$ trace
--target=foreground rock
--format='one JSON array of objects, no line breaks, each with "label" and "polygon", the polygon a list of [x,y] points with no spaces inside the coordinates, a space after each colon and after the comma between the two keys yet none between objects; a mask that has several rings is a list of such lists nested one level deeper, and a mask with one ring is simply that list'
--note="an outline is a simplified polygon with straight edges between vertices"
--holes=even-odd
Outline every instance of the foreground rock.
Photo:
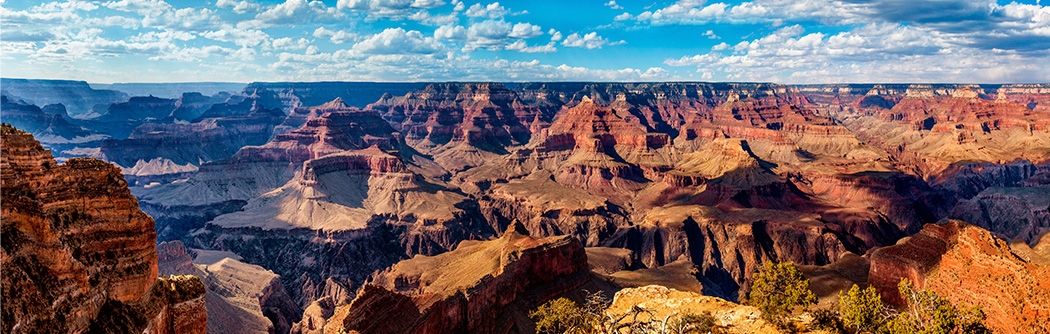
[{"label": "foreground rock", "polygon": [[159,279],[153,220],[139,209],[118,169],[111,164],[92,159],[72,159],[60,166],[28,133],[3,125],[0,160],[3,190],[2,225],[2,261],[3,331],[9,333],[49,331],[62,332],[85,332],[203,333],[206,322],[203,284],[195,277],[180,276]]},{"label": "foreground rock", "polygon": [[175,275],[182,274],[200,277],[207,289],[206,301],[208,317],[207,333],[287,333],[292,322],[298,321],[302,311],[287,294],[280,282],[279,276],[259,266],[243,263],[235,254],[217,251],[189,250],[179,241],[158,244],[160,274],[165,275]]},{"label": "foreground rock", "polygon": [[960,221],[948,221],[944,223],[926,225],[920,233],[894,246],[879,249],[871,254],[869,283],[877,288],[885,300],[898,304],[903,303],[897,291],[897,284],[903,277],[912,280],[917,287],[931,290],[953,302],[981,306],[987,316],[987,325],[994,330],[1006,333],[1037,333],[1050,331],[1050,325],[1045,320],[1050,318],[1050,284],[1046,281],[1050,274],[1050,266],[1045,259],[1023,244],[1016,245],[1025,248],[1020,250],[1011,249],[1008,243],[994,236],[986,230]]},{"label": "foreground rock", "polygon": [[[781,333],[776,327],[760,318],[761,312],[755,307],[736,304],[716,297],[706,296],[696,293],[676,290],[657,285],[650,285],[642,287],[624,289],[616,293],[612,303],[606,312],[615,316],[631,313],[633,308],[638,307],[653,313],[643,313],[635,320],[644,322],[653,319],[660,321],[666,318],[676,316],[711,314],[715,320],[715,325],[724,329],[726,333]],[[633,319],[629,317],[624,321]]]},{"label": "foreground rock", "polygon": [[324,323],[302,324],[304,331],[323,328],[324,333],[355,331],[363,333],[533,333],[532,322],[527,317],[527,312],[560,294],[568,292],[582,285],[589,278],[585,251],[579,241],[567,236],[544,238],[530,237],[522,226],[515,224],[499,239],[488,241],[465,241],[454,251],[431,257],[419,256],[398,263],[375,277],[373,283],[365,285],[350,304],[336,308],[333,316]]}]

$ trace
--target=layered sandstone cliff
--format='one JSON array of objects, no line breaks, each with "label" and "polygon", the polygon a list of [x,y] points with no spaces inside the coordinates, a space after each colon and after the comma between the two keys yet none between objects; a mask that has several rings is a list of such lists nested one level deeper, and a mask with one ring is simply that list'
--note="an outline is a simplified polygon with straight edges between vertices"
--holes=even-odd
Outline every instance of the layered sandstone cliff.
[{"label": "layered sandstone cliff", "polygon": [[157,254],[152,219],[139,209],[118,169],[111,164],[93,159],[72,159],[61,165],[29,134],[4,124],[2,130],[2,140],[3,220],[3,248],[0,259],[3,263],[3,323],[5,332],[35,332],[43,330],[63,332],[102,331],[144,331],[152,333],[202,333],[206,322],[203,303],[203,285],[196,277],[175,277],[157,280]]},{"label": "layered sandstone cliff", "polygon": [[994,236],[986,230],[960,221],[948,221],[943,223],[926,225],[920,233],[896,245],[876,250],[870,257],[869,284],[877,288],[885,300],[898,304],[902,302],[897,291],[897,283],[903,278],[912,280],[917,287],[933,291],[953,302],[980,306],[986,314],[988,326],[994,330],[1006,333],[1033,333],[1050,331],[1045,320],[1050,317],[1050,287],[1046,279],[1050,274],[1050,266],[1045,258],[1028,251],[1012,249],[1008,243]]},{"label": "layered sandstone cliff", "polygon": [[524,318],[528,311],[560,294],[574,289],[587,280],[587,264],[586,255],[580,242],[570,237],[533,238],[521,225],[515,225],[497,240],[463,242],[453,251],[432,257],[418,256],[398,263],[375,276],[372,283],[365,285],[350,304],[336,308],[333,315],[322,325],[325,333],[356,331],[363,333],[520,333],[533,331],[531,322]]}]

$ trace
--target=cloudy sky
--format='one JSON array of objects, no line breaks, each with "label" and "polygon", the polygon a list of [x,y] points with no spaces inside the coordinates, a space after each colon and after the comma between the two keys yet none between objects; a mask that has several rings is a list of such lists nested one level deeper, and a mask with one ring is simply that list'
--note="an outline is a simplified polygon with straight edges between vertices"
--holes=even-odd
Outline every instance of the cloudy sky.
[{"label": "cloudy sky", "polygon": [[667,1],[589,0],[477,2],[473,0],[96,0],[78,1],[0,0],[0,77],[74,79],[92,82],[277,81],[566,81],[770,81],[786,83],[869,82],[1050,82],[1050,8],[1035,0],[1002,1],[988,0],[839,0]]}]

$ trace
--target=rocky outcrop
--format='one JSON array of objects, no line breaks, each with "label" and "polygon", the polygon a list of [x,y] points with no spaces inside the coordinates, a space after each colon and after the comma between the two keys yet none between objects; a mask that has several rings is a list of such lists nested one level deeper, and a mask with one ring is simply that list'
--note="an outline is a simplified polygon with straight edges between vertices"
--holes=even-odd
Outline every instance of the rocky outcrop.
[{"label": "rocky outcrop", "polygon": [[203,290],[199,279],[186,277],[157,280],[157,254],[152,219],[139,209],[118,169],[109,163],[93,159],[71,159],[61,166],[27,133],[4,124],[2,130],[2,151],[1,158],[3,189],[3,247],[0,259],[3,263],[3,324],[5,332],[67,331],[72,332],[121,330],[166,333],[182,332],[193,333],[204,328]]},{"label": "rocky outcrop", "polygon": [[372,283],[365,285],[349,305],[338,307],[323,328],[326,333],[355,330],[361,333],[459,333],[478,332],[491,333],[532,332],[531,322],[520,319],[530,310],[560,294],[575,288],[587,280],[587,262],[583,246],[575,239],[570,237],[532,238],[521,225],[514,224],[500,239],[488,241],[471,241],[462,243],[454,251],[431,257],[420,256],[400,262],[375,276]]},{"label": "rocky outcrop", "polygon": [[285,291],[279,280],[279,276],[258,266],[244,263],[235,258],[231,258],[234,254],[211,251],[190,251],[179,241],[159,243],[158,247],[160,275],[192,275],[198,277],[203,281],[207,291],[205,301],[209,320],[207,328],[208,333],[287,333],[292,323],[298,320],[302,312]]},{"label": "rocky outcrop", "polygon": [[660,323],[667,319],[689,315],[697,315],[710,314],[715,320],[714,325],[723,329],[725,333],[782,333],[775,326],[760,318],[761,312],[755,307],[741,305],[715,297],[707,296],[692,292],[681,291],[657,285],[650,285],[641,287],[624,289],[616,293],[611,305],[605,312],[615,317],[631,314],[635,307],[647,310],[636,317],[624,317],[623,322],[634,321],[645,322],[654,320]]},{"label": "rocky outcrop", "polygon": [[265,144],[273,134],[274,127],[284,119],[284,114],[280,110],[255,107],[243,115],[231,115],[218,118],[207,118],[195,123],[158,124],[154,123],[144,124],[135,128],[127,138],[122,140],[110,139],[102,142],[100,152],[107,160],[128,168],[133,167],[141,161],[147,162],[159,158],[169,160],[178,165],[191,164],[198,166],[204,163],[228,158],[244,146]]},{"label": "rocky outcrop", "polygon": [[1008,243],[994,236],[986,230],[960,221],[947,221],[943,223],[926,225],[920,233],[896,245],[875,250],[870,257],[869,283],[880,291],[884,300],[897,304],[901,303],[896,284],[903,278],[912,280],[917,287],[933,291],[953,302],[981,306],[987,317],[987,325],[994,330],[1008,333],[1023,332],[1043,332],[1050,330],[1044,320],[1050,317],[1050,287],[1046,283],[1045,277],[1050,277],[1050,268],[1045,259],[1033,259],[1030,252],[1019,252],[1012,249]]}]

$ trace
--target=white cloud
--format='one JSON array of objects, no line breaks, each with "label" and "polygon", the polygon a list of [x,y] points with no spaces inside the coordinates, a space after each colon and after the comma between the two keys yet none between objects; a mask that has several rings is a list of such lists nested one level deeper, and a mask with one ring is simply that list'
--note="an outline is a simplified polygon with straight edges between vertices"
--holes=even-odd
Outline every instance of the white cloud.
[{"label": "white cloud", "polygon": [[444,49],[444,46],[431,37],[426,37],[418,31],[412,30],[406,31],[401,28],[388,28],[382,32],[366,39],[354,45],[352,49],[360,54],[383,55],[410,54],[434,54]]},{"label": "white cloud", "polygon": [[255,22],[248,23],[249,26],[262,27],[277,25],[298,24],[308,22],[331,21],[345,16],[338,9],[326,6],[322,1],[316,0],[287,0],[282,3],[269,8],[255,17]]},{"label": "white cloud", "polygon": [[261,30],[253,29],[244,29],[227,25],[220,29],[204,32],[200,34],[203,37],[217,41],[234,43],[239,46],[246,47],[252,47],[260,45],[270,39],[269,35]]},{"label": "white cloud", "polygon": [[509,14],[509,11],[498,2],[494,2],[484,6],[480,4],[475,4],[468,8],[465,13],[469,17],[486,17],[492,19],[497,19]]},{"label": "white cloud", "polygon": [[103,5],[111,9],[138,14],[142,16],[160,16],[174,9],[172,6],[163,0],[121,0],[119,1],[112,1],[104,3]]},{"label": "white cloud", "polygon": [[716,34],[715,34],[713,30],[708,30],[702,34],[705,36],[709,38],[710,39],[718,39],[722,38],[720,37]]},{"label": "white cloud", "polygon": [[213,10],[206,8],[176,8],[162,0],[123,0],[106,2],[103,5],[109,8],[142,16],[141,21],[141,27],[168,29],[175,29],[191,31],[201,31],[214,28],[219,24],[219,19]]},{"label": "white cloud", "polygon": [[304,38],[295,39],[288,37],[274,39],[271,44],[274,49],[283,50],[291,50],[304,49],[310,46],[310,41]]},{"label": "white cloud", "polygon": [[339,0],[336,7],[341,10],[348,10],[366,13],[370,16],[381,17],[405,17],[412,14],[420,14],[415,10],[424,9],[430,9],[439,7],[445,5],[445,2],[440,0]]},{"label": "white cloud", "polygon": [[467,31],[464,27],[457,25],[445,25],[447,26],[442,26],[436,29],[433,36],[437,39],[448,40],[461,40],[465,39],[467,35]]},{"label": "white cloud", "polygon": [[471,25],[468,29],[467,33],[468,43],[464,50],[468,51],[483,48],[491,50],[498,50],[502,48],[512,30],[511,24],[501,20],[487,20]]},{"label": "white cloud", "polygon": [[335,31],[327,29],[323,27],[319,27],[315,29],[312,35],[317,38],[329,39],[332,43],[336,44],[340,44],[351,41],[355,41],[360,37],[356,34],[345,30],[341,30]]},{"label": "white cloud", "polygon": [[542,27],[528,23],[518,23],[513,26],[511,33],[510,31],[509,37],[518,38],[525,38],[523,39],[531,38],[539,36],[543,34]]},{"label": "white cloud", "polygon": [[563,37],[562,33],[552,28],[547,32],[553,37],[551,37],[551,41],[560,41]]},{"label": "white cloud", "polygon": [[[800,26],[788,26],[760,38],[742,42],[733,47],[726,43],[717,44],[710,53],[665,60],[665,64],[673,66],[696,66],[699,72],[721,73],[727,80],[750,80],[798,83],[847,82],[922,82],[955,81],[1002,81],[1008,78],[1034,80],[1050,77],[1050,57],[1029,58],[1017,52],[987,50],[959,46],[951,34],[940,33],[928,28],[890,24],[870,24],[832,35],[816,32],[806,34]],[[730,54],[721,53],[732,50]]]},{"label": "white cloud", "polygon": [[621,6],[614,0],[610,0],[603,5],[605,6],[615,10],[621,10],[625,8]]},{"label": "white cloud", "polygon": [[261,5],[257,3],[247,0],[243,0],[239,1],[235,0],[217,0],[216,5],[217,8],[227,8],[232,9],[232,11],[238,14],[244,14],[250,12],[256,12],[261,9]]},{"label": "white cloud", "polygon": [[524,40],[519,40],[504,47],[507,50],[518,51],[524,53],[545,53],[556,52],[557,50],[553,41],[545,45],[529,46],[527,44]]},{"label": "white cloud", "polygon": [[600,36],[595,31],[581,36],[579,33],[574,33],[566,37],[564,41],[560,44],[567,47],[575,47],[591,49],[599,49],[606,45],[615,45],[624,44],[626,41],[618,41],[614,43],[610,43],[609,40]]}]

